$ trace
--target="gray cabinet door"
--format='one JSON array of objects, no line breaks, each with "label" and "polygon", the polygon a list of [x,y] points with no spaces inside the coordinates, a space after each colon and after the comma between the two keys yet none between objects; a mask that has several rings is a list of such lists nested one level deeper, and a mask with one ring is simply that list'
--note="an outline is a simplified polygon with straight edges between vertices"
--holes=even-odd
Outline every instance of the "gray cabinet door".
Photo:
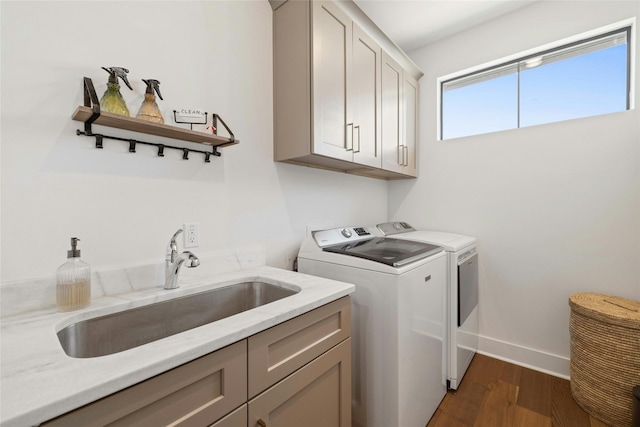
[{"label": "gray cabinet door", "polygon": [[318,427],[351,427],[351,339],[349,338],[261,394],[249,402],[248,426],[288,427],[293,426]]},{"label": "gray cabinet door", "polygon": [[44,424],[50,427],[83,426],[87,427],[116,426],[162,426],[167,425],[178,426],[209,425],[243,404],[247,399],[247,367],[246,340],[243,340],[118,392],[66,414]]},{"label": "gray cabinet door", "polygon": [[403,79],[403,70],[399,64],[395,61],[384,51],[382,57],[381,80],[381,87],[382,101],[381,105],[382,119],[382,132],[381,136],[382,148],[382,169],[389,170],[395,172],[402,172],[403,166],[404,149],[403,145],[402,134],[403,125],[402,120],[402,109],[403,101],[402,97]]},{"label": "gray cabinet door", "polygon": [[360,28],[354,22],[353,27],[353,50],[350,99],[353,111],[353,161],[359,164],[381,168],[381,143],[380,132],[381,126],[380,93],[381,80],[380,76],[382,51],[379,45]]},{"label": "gray cabinet door", "polygon": [[418,148],[418,112],[419,86],[418,81],[406,72],[403,72],[403,126],[402,137],[404,149],[403,173],[407,175],[417,177]]},{"label": "gray cabinet door", "polygon": [[349,161],[353,160],[353,145],[351,124],[347,130],[347,124],[352,123],[351,109],[348,96],[352,55],[352,20],[333,3],[321,1],[314,1],[312,6],[313,84],[313,153],[329,157]]},{"label": "gray cabinet door", "polygon": [[249,399],[265,390],[341,342],[350,336],[351,318],[350,314],[351,306],[350,298],[344,297],[321,307],[257,334],[248,339],[248,387]]}]

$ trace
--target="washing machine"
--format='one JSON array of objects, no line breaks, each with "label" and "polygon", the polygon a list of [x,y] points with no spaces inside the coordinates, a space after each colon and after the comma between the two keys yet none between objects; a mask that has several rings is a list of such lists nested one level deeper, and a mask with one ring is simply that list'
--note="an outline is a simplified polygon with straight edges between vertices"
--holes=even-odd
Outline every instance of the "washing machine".
[{"label": "washing machine", "polygon": [[352,426],[369,427],[425,427],[446,393],[445,347],[446,283],[446,252],[439,246],[422,242],[376,236],[373,231],[363,227],[347,227],[317,231],[303,242],[298,257],[298,272],[355,284],[355,291],[352,295]]},{"label": "washing machine", "polygon": [[388,222],[376,225],[379,236],[391,236],[395,238],[430,243],[443,247],[447,254],[447,353],[445,358],[447,367],[447,386],[451,389],[457,389],[478,347],[478,275],[477,242],[475,238],[457,234],[434,231],[417,230],[405,222]]}]

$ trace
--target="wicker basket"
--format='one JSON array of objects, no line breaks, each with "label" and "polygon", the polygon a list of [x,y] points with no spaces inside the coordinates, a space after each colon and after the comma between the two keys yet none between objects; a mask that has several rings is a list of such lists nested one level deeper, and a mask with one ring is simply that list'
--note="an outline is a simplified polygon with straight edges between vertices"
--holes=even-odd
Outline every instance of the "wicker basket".
[{"label": "wicker basket", "polygon": [[570,363],[571,389],[574,400],[593,417],[612,426],[631,427],[633,406],[633,387],[640,384],[640,302],[607,295],[591,293],[577,293],[570,296],[569,303],[571,309],[570,324],[571,344]]}]

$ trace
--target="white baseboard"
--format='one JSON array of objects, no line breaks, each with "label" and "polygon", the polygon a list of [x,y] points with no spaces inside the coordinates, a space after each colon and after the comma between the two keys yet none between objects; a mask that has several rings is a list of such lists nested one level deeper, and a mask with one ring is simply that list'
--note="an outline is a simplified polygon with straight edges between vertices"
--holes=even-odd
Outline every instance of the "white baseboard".
[{"label": "white baseboard", "polygon": [[517,345],[485,336],[480,335],[478,345],[478,353],[501,360],[558,377],[569,380],[569,368],[570,362],[569,358],[548,353],[538,350]]}]

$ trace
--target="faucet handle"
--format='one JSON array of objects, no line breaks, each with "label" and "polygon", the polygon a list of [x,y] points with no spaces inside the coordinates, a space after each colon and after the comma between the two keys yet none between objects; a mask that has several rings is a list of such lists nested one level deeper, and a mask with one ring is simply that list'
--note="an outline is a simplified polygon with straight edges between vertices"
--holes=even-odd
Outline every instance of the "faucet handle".
[{"label": "faucet handle", "polygon": [[187,262],[186,266],[189,268],[197,267],[200,265],[200,261],[198,257],[190,251],[184,251],[183,254],[187,256]]}]

